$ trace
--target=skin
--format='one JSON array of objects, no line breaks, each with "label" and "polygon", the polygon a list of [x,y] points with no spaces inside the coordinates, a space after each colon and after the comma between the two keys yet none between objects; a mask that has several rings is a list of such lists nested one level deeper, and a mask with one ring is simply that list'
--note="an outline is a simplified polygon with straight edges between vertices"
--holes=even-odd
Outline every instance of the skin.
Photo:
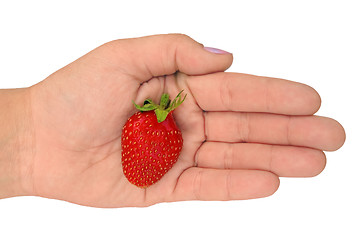
[{"label": "skin", "polygon": [[[204,49],[202,45],[184,35],[173,34],[112,41],[101,46],[56,72],[32,87],[18,90],[2,90],[0,97],[9,101],[14,113],[9,113],[3,121],[18,126],[7,130],[17,137],[9,138],[2,147],[13,150],[6,156],[1,154],[0,169],[7,178],[0,183],[4,190],[0,197],[30,195],[63,200],[78,204],[97,207],[147,206],[161,202],[192,200],[233,200],[265,197],[273,194],[279,188],[279,177],[310,177],[318,175],[325,168],[326,160],[323,151],[333,151],[341,147],[345,139],[345,133],[341,125],[333,119],[312,115],[320,108],[321,100],[316,91],[308,86],[286,80],[224,72],[232,63],[232,53],[212,53]],[[138,188],[128,182],[122,173],[121,158],[121,131],[125,122],[135,111],[132,100],[139,104],[148,97],[157,102],[163,92],[168,92],[172,99],[183,89],[187,95],[186,101],[174,111],[174,117],[183,135],[184,145],[178,161],[170,171],[156,184],[144,189]]]}]

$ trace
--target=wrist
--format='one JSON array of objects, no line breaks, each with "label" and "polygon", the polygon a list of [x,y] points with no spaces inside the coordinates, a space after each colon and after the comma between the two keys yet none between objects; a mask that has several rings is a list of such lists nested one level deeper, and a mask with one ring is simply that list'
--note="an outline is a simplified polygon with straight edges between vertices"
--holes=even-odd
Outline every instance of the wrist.
[{"label": "wrist", "polygon": [[12,89],[0,90],[0,102],[2,103],[0,106],[0,144],[0,198],[3,198],[26,195],[31,195],[32,190],[31,175],[32,177],[31,168],[33,142],[32,135],[31,112],[30,93],[28,88],[21,89]]}]

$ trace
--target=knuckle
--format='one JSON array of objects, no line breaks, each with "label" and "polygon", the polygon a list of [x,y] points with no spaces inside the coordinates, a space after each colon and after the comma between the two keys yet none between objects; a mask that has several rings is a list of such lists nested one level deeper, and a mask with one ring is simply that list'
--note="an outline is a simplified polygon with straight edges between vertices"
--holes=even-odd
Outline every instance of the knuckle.
[{"label": "knuckle", "polygon": [[240,142],[248,142],[250,138],[250,129],[249,120],[250,116],[249,113],[238,113],[237,117],[237,121],[236,125],[237,127],[238,139],[236,139]]},{"label": "knuckle", "polygon": [[226,178],[225,187],[226,191],[225,196],[225,200],[231,200],[233,199],[232,192],[232,172],[230,169],[227,173]]},{"label": "knuckle", "polygon": [[193,182],[193,194],[195,199],[197,200],[201,200],[201,193],[202,183],[202,179],[203,171],[201,170],[199,170],[195,176]]},{"label": "knuckle", "polygon": [[226,147],[223,155],[224,169],[231,169],[233,164],[234,150],[234,145],[232,144],[228,144],[228,146]]},{"label": "knuckle", "polygon": [[187,35],[178,33],[171,33],[173,34],[168,34],[156,35],[156,36],[159,40],[160,41],[170,46],[175,46],[183,42],[195,41]]},{"label": "knuckle", "polygon": [[273,164],[275,156],[275,145],[270,145],[269,148],[269,158],[268,167],[268,171],[273,172]]},{"label": "knuckle", "polygon": [[191,37],[188,36],[188,35],[180,33],[174,33],[170,34],[164,35],[172,39],[173,40],[187,41],[192,40]]},{"label": "knuckle", "polygon": [[232,110],[231,107],[233,100],[234,96],[233,95],[232,89],[230,85],[230,81],[228,78],[224,77],[220,88],[220,99],[223,106],[225,110],[230,111]]}]

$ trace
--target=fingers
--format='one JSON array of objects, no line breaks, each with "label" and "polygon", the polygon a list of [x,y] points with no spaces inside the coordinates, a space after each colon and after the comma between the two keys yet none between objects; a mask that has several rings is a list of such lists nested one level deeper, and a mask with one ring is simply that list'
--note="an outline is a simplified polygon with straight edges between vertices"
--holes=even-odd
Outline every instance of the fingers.
[{"label": "fingers", "polygon": [[172,201],[193,200],[239,200],[265,197],[273,194],[279,188],[279,180],[277,176],[269,172],[248,170],[230,170],[208,169],[194,167],[188,169],[181,175],[175,188]]},{"label": "fingers", "polygon": [[189,75],[193,75],[206,74],[226,70],[232,63],[232,54],[226,53],[213,53],[206,50],[203,46],[186,35],[176,34],[169,34],[167,35],[158,35],[139,38],[118,40],[111,42],[105,45],[111,48],[110,52],[116,60],[118,68],[141,81],[146,81],[153,77],[166,75],[175,73],[176,71],[180,71]]},{"label": "fingers", "polygon": [[223,112],[209,112],[205,114],[205,128],[207,141],[236,142],[247,142],[273,144],[301,146],[330,151],[336,150],[342,146],[345,140],[345,132],[341,125],[336,121],[329,118],[314,116],[289,116],[260,113],[245,113]]},{"label": "fingers", "polygon": [[293,115],[309,115],[314,113],[319,109],[321,102],[319,95],[314,89],[306,85],[290,81],[279,79],[236,73],[218,73],[209,75],[188,77],[187,82],[193,95],[200,107],[206,111],[234,111],[257,112],[266,112]]},{"label": "fingers", "polygon": [[259,170],[270,171],[281,177],[312,177],[317,175],[322,172],[326,164],[326,159],[325,154],[321,151],[309,148],[286,146],[270,145],[246,143],[239,143],[231,144],[227,143],[205,142],[198,151],[196,158],[197,166],[204,168],[229,169],[238,169]]}]

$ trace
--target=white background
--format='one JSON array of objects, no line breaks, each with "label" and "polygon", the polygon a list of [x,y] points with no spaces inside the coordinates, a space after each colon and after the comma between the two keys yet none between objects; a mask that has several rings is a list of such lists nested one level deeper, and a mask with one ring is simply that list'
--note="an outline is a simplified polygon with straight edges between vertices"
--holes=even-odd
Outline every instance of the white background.
[{"label": "white background", "polygon": [[134,37],[162,33],[185,33],[205,45],[231,51],[234,55],[234,63],[229,71],[283,78],[305,83],[315,88],[321,95],[323,104],[317,115],[328,116],[337,119],[346,129],[347,139],[343,148],[337,152],[327,153],[328,164],[324,172],[315,178],[303,179],[282,178],[278,192],[271,197],[254,200],[226,202],[185,202],[160,204],[147,208],[100,209],[80,206],[61,201],[30,197],[22,197],[0,200],[0,239],[220,239],[361,239],[361,208],[360,139],[361,71],[361,9],[356,1],[278,1],[209,1],[159,1],[153,0],[135,1],[64,1],[12,1],[0,0],[0,88],[27,87],[42,80],[55,71],[101,44],[114,39]]}]

